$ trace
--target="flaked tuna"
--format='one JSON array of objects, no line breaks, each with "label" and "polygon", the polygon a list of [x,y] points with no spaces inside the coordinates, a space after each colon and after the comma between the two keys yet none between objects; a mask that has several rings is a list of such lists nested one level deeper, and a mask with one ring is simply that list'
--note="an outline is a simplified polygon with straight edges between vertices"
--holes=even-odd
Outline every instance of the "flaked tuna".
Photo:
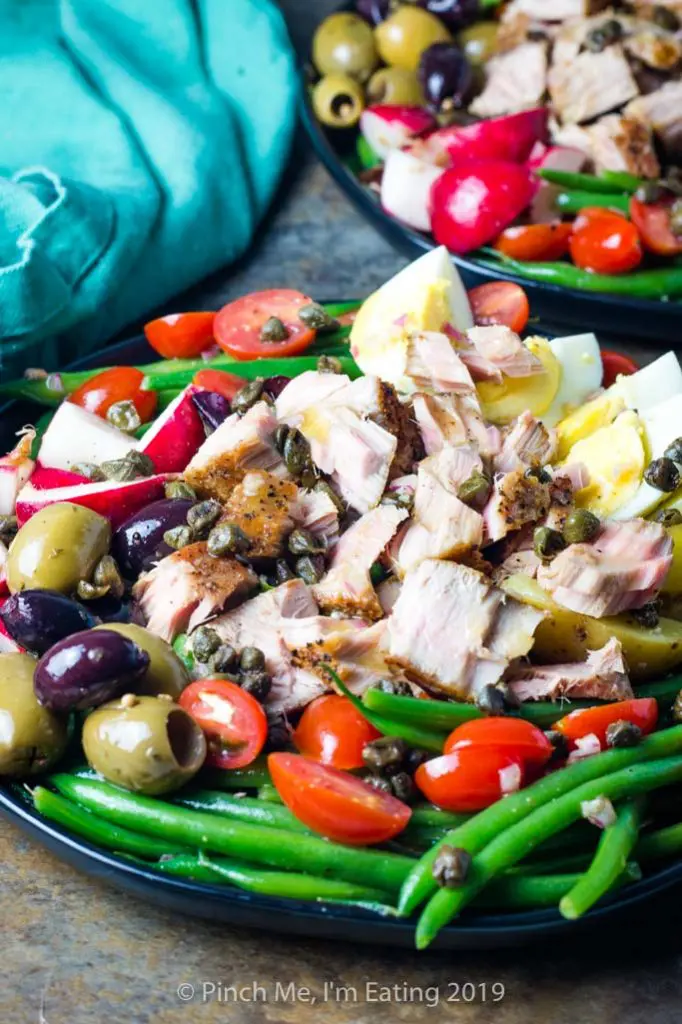
[{"label": "flaked tuna", "polygon": [[435,332],[412,333],[409,342],[406,375],[412,379],[417,390],[426,389],[438,392],[471,394],[474,390],[474,382],[470,373],[449,337],[445,333]]},{"label": "flaked tuna", "polygon": [[507,473],[515,470],[541,467],[552,461],[556,453],[557,442],[555,433],[547,428],[528,411],[524,411],[517,419],[503,434],[501,448],[493,463],[496,472]]},{"label": "flaked tuna", "polygon": [[601,649],[590,652],[585,662],[542,666],[529,666],[515,670],[508,676],[508,682],[515,696],[521,701],[591,698],[607,701],[618,701],[634,697],[620,643],[616,638],[611,638]]},{"label": "flaked tuna", "polygon": [[493,491],[483,512],[485,539],[486,543],[497,542],[513,531],[521,529],[527,525],[536,523],[547,515],[551,506],[550,489],[548,484],[539,480],[536,476],[528,474],[526,469],[520,468],[509,472],[496,475],[493,482]]},{"label": "flaked tuna", "polygon": [[[525,377],[545,373],[542,361],[524,345],[519,335],[506,326],[500,325],[473,327],[467,333],[467,337],[472,344],[478,357],[497,372],[500,380],[502,375],[514,378]],[[466,353],[462,353],[462,358],[467,361]]]},{"label": "flaked tuna", "polygon": [[248,552],[249,558],[277,558],[284,554],[287,538],[294,527],[294,510],[297,505],[299,491],[295,484],[262,470],[251,470],[233,489],[225,505],[219,524],[231,523],[238,526],[252,542]]}]

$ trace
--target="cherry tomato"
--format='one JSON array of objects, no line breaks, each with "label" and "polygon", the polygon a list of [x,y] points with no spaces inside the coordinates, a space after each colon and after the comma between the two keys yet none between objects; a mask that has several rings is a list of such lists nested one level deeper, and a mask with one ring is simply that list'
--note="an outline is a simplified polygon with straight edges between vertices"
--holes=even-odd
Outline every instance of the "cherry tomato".
[{"label": "cherry tomato", "polygon": [[[214,327],[216,340],[221,348],[238,360],[249,360],[258,358],[287,356],[303,353],[314,341],[317,333],[298,320],[298,311],[302,306],[310,304],[312,300],[303,294],[293,290],[282,289],[256,292],[226,305],[217,313]],[[261,331],[267,320],[273,317],[280,319],[289,332],[286,340],[271,342],[262,340]]]},{"label": "cherry tomato", "polygon": [[384,842],[403,831],[411,816],[411,809],[393,796],[382,792],[346,772],[320,764],[304,756],[286,753],[275,753],[268,756],[268,765],[273,782],[285,804],[296,817],[315,832],[338,842],[360,846]]},{"label": "cherry tomato", "polygon": [[549,760],[553,752],[553,747],[543,732],[531,723],[519,718],[503,717],[488,717],[467,722],[456,728],[447,739],[444,748],[445,755],[466,748],[494,748],[520,760],[525,765],[541,767]]},{"label": "cherry tomato", "polygon": [[172,314],[156,319],[144,325],[144,333],[151,347],[164,358],[195,358],[215,343],[213,331],[215,312],[192,312],[180,314]]},{"label": "cherry tomato", "polygon": [[569,240],[573,230],[572,224],[565,223],[514,226],[510,227],[501,233],[493,245],[497,250],[514,259],[522,261],[552,261],[560,259],[568,253]]},{"label": "cherry tomato", "polygon": [[363,767],[362,751],[365,745],[381,735],[359,712],[347,698],[334,694],[320,697],[307,706],[293,735],[294,743],[299,752],[323,764],[346,770]]},{"label": "cherry tomato", "polygon": [[524,780],[523,763],[521,759],[495,747],[466,746],[426,762],[420,766],[415,774],[415,783],[427,799],[443,809],[465,813],[479,811],[491,805],[507,793],[519,789]]},{"label": "cherry tomato", "polygon": [[222,679],[202,679],[191,683],[180,695],[178,702],[194,719],[206,735],[208,746],[206,764],[223,769],[236,769],[250,764],[262,750],[266,740],[268,728],[265,712],[253,696],[231,681]]},{"label": "cherry tomato", "polygon": [[505,281],[496,281],[481,285],[469,291],[468,296],[475,323],[479,326],[503,325],[518,333],[523,331],[528,322],[530,311],[528,299],[524,290],[519,285]]},{"label": "cherry tomato", "polygon": [[643,254],[638,231],[634,224],[622,218],[606,217],[594,219],[572,234],[570,241],[570,252],[573,263],[583,269],[602,274],[618,274],[633,270],[640,264]]},{"label": "cherry tomato", "polygon": [[133,367],[122,366],[105,370],[85,382],[70,395],[70,401],[104,418],[111,405],[121,401],[129,400],[133,402],[142,422],[147,422],[153,417],[157,403],[157,396],[155,392],[141,389],[140,385],[144,376],[141,371]]},{"label": "cherry tomato", "polygon": [[658,716],[658,706],[655,698],[637,698],[573,711],[552,726],[573,742],[589,735],[595,735],[604,747],[606,740],[606,732],[609,725],[620,720],[626,720],[638,726],[645,735],[652,732],[657,724]]},{"label": "cherry tomato", "polygon": [[222,370],[208,369],[203,369],[194,374],[193,383],[198,386],[219,394],[231,401],[240,389],[247,383],[246,379]]},{"label": "cherry tomato", "polygon": [[618,376],[624,375],[626,376],[631,375],[638,371],[639,367],[635,360],[624,354],[609,350],[601,349],[601,355],[603,366],[603,375],[602,386],[606,388],[615,382]]},{"label": "cherry tomato", "polygon": [[630,201],[630,214],[633,222],[639,231],[644,248],[658,255],[667,256],[674,256],[682,254],[682,237],[675,235],[671,227],[671,220],[670,207],[662,203],[656,204],[646,204],[633,197]]},{"label": "cherry tomato", "polygon": [[573,223],[573,232],[579,231],[595,221],[610,220],[625,221],[629,220],[624,214],[616,210],[597,206],[593,207],[584,207],[578,214]]}]

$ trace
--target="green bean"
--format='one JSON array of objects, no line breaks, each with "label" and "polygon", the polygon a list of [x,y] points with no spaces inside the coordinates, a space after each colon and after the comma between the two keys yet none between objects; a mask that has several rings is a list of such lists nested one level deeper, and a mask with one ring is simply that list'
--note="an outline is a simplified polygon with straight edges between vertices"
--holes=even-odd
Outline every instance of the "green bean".
[{"label": "green bean", "polygon": [[256,797],[242,797],[208,790],[194,791],[183,790],[173,801],[178,805],[200,811],[207,811],[238,820],[311,835],[310,830],[297,819],[286,807],[273,803],[269,803]]},{"label": "green bean", "polygon": [[[646,792],[682,781],[682,756],[634,764],[613,773],[594,778],[562,794],[554,800],[539,807],[516,824],[499,831],[483,849],[476,853],[466,882],[458,889],[441,889],[428,903],[417,924],[416,943],[418,949],[426,948],[442,928],[466,906],[491,880],[510,868],[546,839],[581,817],[583,803],[601,797],[614,801]],[[586,760],[595,760],[604,754]]]},{"label": "green bean", "polygon": [[358,310],[362,304],[362,302],[358,300],[350,300],[345,302],[321,304],[330,317],[335,318]]},{"label": "green bean", "polygon": [[594,857],[589,867],[572,889],[562,899],[559,905],[560,913],[568,919],[573,920],[583,915],[610,890],[620,876],[637,841],[645,804],[641,797],[627,802],[619,809],[616,821],[602,832]]},{"label": "green bean", "polygon": [[682,294],[682,267],[677,265],[616,275],[593,273],[563,262],[524,262],[505,257],[497,261],[478,258],[478,264],[497,273],[508,271],[527,279],[582,291],[603,293],[642,298],[655,299],[673,298]]},{"label": "green bean", "polygon": [[222,769],[204,768],[196,780],[210,789],[231,790],[257,789],[271,782],[266,756],[261,756],[245,768],[237,769]]},{"label": "green bean", "polygon": [[682,853],[682,822],[642,836],[635,849],[635,857],[645,863],[649,861],[677,857]]},{"label": "green bean", "polygon": [[607,184],[626,193],[634,194],[641,186],[647,184],[647,181],[627,172],[608,170],[601,171],[599,177]]},{"label": "green bean", "polygon": [[199,812],[121,790],[106,783],[64,775],[56,775],[50,780],[57,790],[86,808],[100,814],[116,824],[187,846],[200,848],[269,866],[328,876],[392,892],[397,892],[413,864],[409,858],[385,852],[347,847],[319,838],[222,818],[215,814]]},{"label": "green bean", "polygon": [[577,214],[586,207],[602,207],[620,212],[629,216],[629,197],[617,193],[609,194],[600,194],[596,192],[580,191],[567,191],[558,194],[555,201],[558,209],[565,214]]},{"label": "green bean", "polygon": [[[457,828],[449,832],[445,841],[449,845],[463,847],[474,855],[506,828],[525,818],[537,809],[589,781],[638,763],[672,755],[682,750],[682,726],[676,726],[650,736],[636,747],[610,750],[579,761],[547,776],[523,790],[507,796],[479,813]],[[401,912],[409,914],[437,890],[432,871],[439,849],[440,844],[423,856],[413,868],[403,887],[399,902]]]},{"label": "green bean", "polygon": [[260,786],[258,790],[258,798],[262,801],[278,804],[283,802],[276,788],[273,784],[268,782]]},{"label": "green bean", "polygon": [[181,389],[175,388],[165,388],[157,391],[157,412],[159,413],[163,411],[178,397]]},{"label": "green bean", "polygon": [[144,858],[153,859],[180,852],[183,848],[183,844],[152,838],[115,825],[89,811],[80,808],[69,800],[38,785],[33,791],[32,795],[35,808],[44,816],[100,847],[134,854]]},{"label": "green bean", "polygon": [[[473,905],[477,907],[496,908],[507,910],[555,907],[566,894],[574,887],[581,877],[580,873],[566,873],[562,874],[506,875],[496,880],[475,898]],[[613,887],[618,887],[640,880],[641,872],[636,863],[628,863]]]},{"label": "green bean", "polygon": [[[196,373],[202,369],[221,369],[235,374],[245,379],[251,380],[256,378],[283,375],[294,377],[307,371],[316,370],[319,353],[284,358],[260,359],[240,362],[224,357],[219,356],[210,361],[196,360],[185,361],[192,365],[178,368],[151,369],[143,379],[140,387],[150,390],[173,388],[182,388],[191,383]],[[343,352],[338,354],[343,372],[354,379],[360,375],[360,371],[350,355],[346,346]],[[333,350],[329,354],[337,355]]]},{"label": "green bean", "polygon": [[568,190],[577,190],[592,197],[593,202],[583,203],[583,206],[595,205],[594,200],[594,194],[612,196],[616,194],[616,184],[598,176],[585,173],[556,170],[543,168],[536,172],[538,176],[544,180]]},{"label": "green bean", "polygon": [[430,804],[418,805],[413,807],[412,815],[410,821],[411,825],[418,825],[426,827],[439,828],[454,828],[468,820],[472,816],[468,814],[458,814],[449,812]]}]

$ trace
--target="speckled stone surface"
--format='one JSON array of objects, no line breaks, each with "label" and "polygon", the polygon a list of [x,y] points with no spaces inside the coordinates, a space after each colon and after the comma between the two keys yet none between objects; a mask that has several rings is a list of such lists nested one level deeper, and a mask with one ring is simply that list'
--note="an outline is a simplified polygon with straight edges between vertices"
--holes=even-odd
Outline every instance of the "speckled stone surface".
[{"label": "speckled stone surface", "polygon": [[[679,902],[666,901],[653,918],[620,929],[617,936],[589,935],[573,942],[494,953],[425,955],[295,939],[182,919],[119,893],[74,871],[0,820],[0,1024],[319,1024],[395,1024],[416,1021],[516,1024],[673,1024],[682,1019],[682,946]],[[305,153],[305,143],[299,145],[296,167],[252,253],[232,275],[220,274],[177,304],[210,307],[253,288],[280,285],[302,287],[318,297],[365,295],[405,262],[361,220],[319,167]],[[331,0],[283,0],[297,42],[303,46],[312,24],[333,6]],[[465,982],[476,986],[474,1002],[448,1001]],[[218,986],[242,988],[240,1000],[227,990],[218,1002]],[[505,986],[504,999],[492,1002],[493,983]],[[295,984],[298,998],[284,998],[289,984]],[[195,986],[195,999],[182,1002],[190,990],[179,986]],[[637,356],[646,355],[641,346],[628,346]],[[403,982],[414,988],[411,997],[402,990]],[[380,987],[397,985],[399,990],[389,994]]]}]

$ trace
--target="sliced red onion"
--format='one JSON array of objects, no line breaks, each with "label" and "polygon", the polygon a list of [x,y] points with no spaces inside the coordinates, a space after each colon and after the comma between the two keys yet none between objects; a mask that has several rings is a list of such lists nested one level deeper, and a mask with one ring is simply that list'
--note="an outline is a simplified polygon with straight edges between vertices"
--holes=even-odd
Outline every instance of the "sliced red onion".
[{"label": "sliced red onion", "polygon": [[522,778],[521,767],[517,764],[512,764],[498,771],[501,794],[506,795],[517,791],[521,788]]},{"label": "sliced red onion", "polygon": [[283,375],[277,375],[265,379],[263,386],[263,390],[274,400],[276,400],[290,382],[291,378]]},{"label": "sliced red onion", "polygon": [[212,391],[200,391],[192,395],[192,401],[203,423],[207,436],[214,432],[230,414],[231,408],[229,400],[224,396]]},{"label": "sliced red onion", "polygon": [[617,818],[615,810],[610,800],[603,796],[601,796],[589,801],[583,801],[581,804],[581,812],[583,817],[599,828],[604,829],[616,823]]},{"label": "sliced red onion", "polygon": [[578,760],[588,757],[601,752],[601,744],[599,738],[594,734],[589,734],[580,738],[575,741],[575,748],[569,756],[567,763],[573,763]]}]

